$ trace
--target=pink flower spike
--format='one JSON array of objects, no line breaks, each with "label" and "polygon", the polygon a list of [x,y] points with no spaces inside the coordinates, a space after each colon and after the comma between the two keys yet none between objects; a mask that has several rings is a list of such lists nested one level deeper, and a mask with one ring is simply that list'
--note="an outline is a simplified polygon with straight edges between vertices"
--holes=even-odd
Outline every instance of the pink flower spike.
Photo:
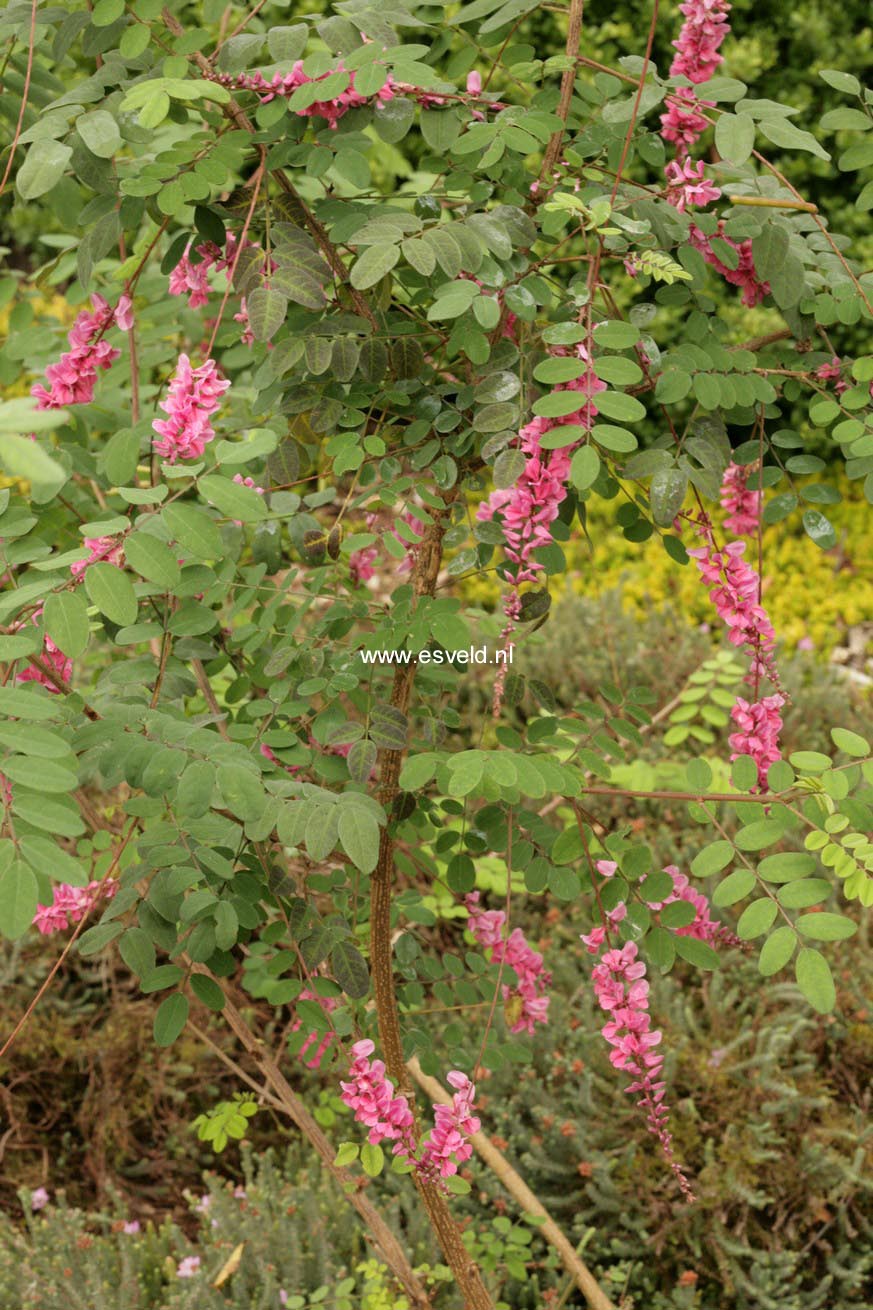
[{"label": "pink flower spike", "polygon": [[173,465],[180,459],[198,458],[215,436],[210,420],[212,414],[218,409],[222,395],[230,387],[230,382],[219,377],[215,361],[210,359],[193,369],[187,355],[183,353],[179,357],[166,400],[160,402],[160,406],[169,417],[165,420],[155,420],[151,426],[162,440],[153,442],[155,451]]},{"label": "pink flower spike", "polygon": [[619,949],[606,951],[592,970],[592,979],[598,1004],[610,1016],[600,1031],[611,1047],[609,1063],[629,1076],[630,1081],[625,1090],[636,1097],[638,1106],[645,1111],[647,1128],[658,1140],[683,1194],[689,1201],[694,1199],[690,1183],[674,1154],[665,1101],[665,1085],[662,1079],[663,1058],[656,1049],[661,1043],[661,1032],[652,1029],[648,1006],[648,984],[645,979],[645,964],[638,958],[638,948],[635,942],[627,942]]},{"label": "pink flower spike", "polygon": [[723,476],[720,495],[720,505],[729,513],[724,522],[726,530],[738,536],[752,535],[758,532],[761,514],[762,492],[748,489],[747,483],[754,466],[741,466],[730,462],[727,467]]},{"label": "pink flower spike", "polygon": [[93,398],[98,370],[108,370],[121,352],[104,340],[104,334],[113,323],[116,313],[101,296],[92,296],[92,310],[80,312],[68,334],[69,350],[46,369],[46,381],[50,384],[48,389],[42,384],[36,384],[30,389],[39,410],[58,409],[69,405],[90,403]]}]

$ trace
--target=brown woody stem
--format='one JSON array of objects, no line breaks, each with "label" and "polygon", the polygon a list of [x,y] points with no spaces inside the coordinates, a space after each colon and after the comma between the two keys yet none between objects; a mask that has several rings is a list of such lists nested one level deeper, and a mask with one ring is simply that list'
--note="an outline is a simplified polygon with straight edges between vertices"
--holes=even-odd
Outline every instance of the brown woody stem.
[{"label": "brown woody stem", "polygon": [[[390,823],[381,832],[378,862],[371,878],[370,958],[381,1048],[388,1072],[396,1085],[412,1094],[404,1057],[393,971],[391,940],[391,903],[393,890],[395,839],[390,824],[392,805],[399,792],[399,779],[403,750],[384,749],[380,752],[379,799],[388,813]],[[460,1228],[452,1216],[443,1193],[434,1183],[414,1173],[414,1181],[462,1297],[465,1310],[492,1310],[492,1300],[463,1242]],[[434,595],[442,553],[441,546],[450,505],[448,501],[443,510],[436,513],[416,551],[412,577],[413,590],[417,598]],[[413,660],[407,665],[396,665],[390,700],[391,706],[407,714],[417,666]]]}]

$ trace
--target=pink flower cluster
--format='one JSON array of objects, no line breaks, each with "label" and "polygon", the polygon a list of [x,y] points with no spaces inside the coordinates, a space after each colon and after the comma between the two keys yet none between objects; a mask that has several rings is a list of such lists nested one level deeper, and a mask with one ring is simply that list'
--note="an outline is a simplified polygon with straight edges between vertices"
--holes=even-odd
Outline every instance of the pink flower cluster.
[{"label": "pink flower cluster", "polygon": [[[290,73],[282,74],[278,72],[268,82],[259,70],[251,74],[241,74],[234,77],[225,74],[215,79],[224,85],[255,92],[263,105],[278,97],[290,97],[299,87],[323,81],[334,73],[345,71],[341,62],[337,68],[316,78],[309,77],[303,70],[303,60],[297,60]],[[385,81],[379,90],[367,97],[354,90],[355,73],[349,72],[349,86],[337,96],[328,100],[318,101],[294,111],[303,117],[317,116],[325,119],[334,130],[339,120],[351,109],[365,105],[375,100],[382,102],[392,99],[395,94],[391,76],[386,72]]]},{"label": "pink flower cluster", "polygon": [[729,639],[734,646],[747,648],[751,658],[751,670],[747,680],[756,684],[763,674],[778,682],[772,656],[775,640],[775,633],[767,612],[758,600],[759,574],[743,558],[746,542],[732,541],[721,551],[717,550],[710,534],[706,532],[706,545],[687,551],[695,561],[704,581],[712,585],[709,593],[719,616],[727,626]]},{"label": "pink flower cluster", "polygon": [[699,99],[691,88],[681,87],[667,96],[667,112],[661,116],[661,136],[667,141],[675,145],[679,158],[686,156],[689,150],[705,132],[709,124],[701,109],[712,108],[716,102]]},{"label": "pink flower cluster", "polygon": [[188,295],[188,308],[195,309],[207,305],[210,292],[208,277],[210,270],[227,268],[233,257],[232,238],[228,243],[227,252],[223,253],[213,242],[207,242],[195,247],[195,252],[200,258],[198,262],[192,262],[189,254],[190,242],[179,262],[171,271],[168,286],[169,294],[175,296]]},{"label": "pink flower cluster", "polygon": [[45,374],[49,389],[42,384],[36,384],[31,389],[31,395],[37,399],[37,410],[57,409],[72,404],[84,404],[92,401],[97,378],[97,370],[108,370],[121,352],[102,338],[113,324],[126,331],[133,325],[131,299],[123,294],[113,310],[101,296],[95,294],[92,298],[92,311],[83,311],[77,317],[68,335],[69,351],[63,354],[57,363],[49,365]]},{"label": "pink flower cluster", "polygon": [[[571,425],[589,429],[598,411],[591,397],[606,389],[606,384],[588,367],[581,377],[561,385],[556,390],[580,391],[583,400],[578,410],[560,419],[536,417],[519,431],[519,445],[528,460],[513,488],[496,490],[477,508],[478,521],[493,520],[498,513],[502,520],[506,540],[505,553],[515,568],[508,573],[511,584],[516,589],[524,582],[534,581],[543,566],[533,558],[533,551],[553,542],[551,527],[565,498],[572,453],[579,443],[548,451],[540,449],[540,438],[557,427]],[[519,598],[514,596],[505,609],[509,617],[517,618]],[[590,359],[586,347],[581,344],[576,347],[576,356],[585,363]]]},{"label": "pink flower cluster", "polygon": [[[727,16],[731,7],[727,0],[687,0],[680,7],[685,19],[678,38],[673,44],[677,51],[670,68],[670,76],[683,76],[696,85],[708,82],[724,60],[718,49],[728,33]],[[681,159],[707,129],[708,121],[699,108],[712,108],[715,102],[698,99],[694,89],[683,87],[678,89],[667,99],[667,112],[661,117],[662,137],[676,146],[677,153]]]},{"label": "pink flower cluster", "polygon": [[503,910],[482,911],[479,907],[479,892],[467,894],[466,904],[469,911],[468,928],[480,946],[490,950],[490,962],[507,964],[516,974],[517,982],[514,986],[502,985],[504,1003],[514,999],[520,1006],[517,1016],[510,1025],[510,1031],[533,1033],[536,1023],[547,1023],[549,998],[546,992],[551,983],[551,973],[543,968],[543,957],[530,946],[521,930],[516,928],[504,939],[503,932],[507,916]]},{"label": "pink flower cluster", "polygon": [[[834,382],[834,389],[837,395],[844,393],[850,385],[842,378],[842,362],[839,356],[834,355],[830,361],[819,366],[815,371],[816,378],[825,382]],[[873,384],[871,384],[871,395],[873,395]]]},{"label": "pink flower cluster", "polygon": [[71,574],[75,577],[82,575],[91,564],[100,561],[107,562],[117,565],[122,562],[123,554],[122,544],[112,536],[104,536],[97,538],[85,538],[83,544],[90,552],[89,557],[84,560],[74,561],[70,567]]},{"label": "pink flower cluster", "polygon": [[731,716],[738,729],[728,737],[732,751],[731,760],[736,759],[740,755],[750,755],[758,767],[758,787],[761,792],[767,790],[767,773],[771,765],[781,758],[779,735],[783,725],[781,714],[786,699],[780,694],[776,693],[752,704],[739,696],[731,711]]},{"label": "pink flower cluster", "polygon": [[[40,656],[43,662],[53,669],[59,679],[65,683],[69,683],[72,677],[73,663],[56,645],[50,636],[46,633],[43,638],[43,646]],[[26,668],[16,674],[16,681],[21,682],[33,681],[39,683],[55,695],[60,690],[44,672],[31,663]],[[32,614],[32,621],[37,624],[42,614],[42,605]]]},{"label": "pink flower cluster", "polygon": [[179,355],[176,371],[171,381],[167,399],[159,404],[169,418],[153,421],[152,428],[163,440],[153,442],[155,451],[173,465],[179,460],[199,457],[216,435],[210,421],[211,416],[219,407],[221,397],[231,383],[219,377],[215,360],[209,359],[193,369],[187,354]]},{"label": "pink flower cluster", "polygon": [[472,1156],[473,1150],[469,1137],[480,1129],[480,1119],[473,1114],[475,1094],[475,1086],[465,1074],[457,1070],[448,1072],[447,1080],[454,1089],[451,1105],[434,1104],[435,1126],[424,1145],[420,1165],[423,1173],[444,1178],[456,1174],[459,1165],[464,1163]]},{"label": "pink flower cluster", "polygon": [[691,885],[689,878],[673,865],[667,865],[664,870],[673,880],[673,891],[661,902],[648,902],[650,908],[657,911],[677,901],[684,901],[692,905],[696,912],[696,918],[688,924],[671,930],[678,936],[694,937],[711,945],[740,946],[744,944],[726,926],[711,917],[709,899],[700,891]]},{"label": "pink flower cluster", "polygon": [[104,881],[91,881],[84,887],[74,887],[68,884],[56,884],[53,888],[53,900],[50,906],[38,905],[32,924],[45,936],[56,931],[63,931],[78,921],[102,899],[111,899],[118,890],[117,880],[109,878]]},{"label": "pink flower cluster", "polygon": [[681,1166],[675,1158],[668,1123],[669,1112],[665,1102],[666,1085],[662,1077],[663,1057],[656,1048],[661,1044],[661,1031],[652,1029],[649,1011],[649,985],[645,978],[646,966],[639,958],[636,942],[627,942],[620,948],[606,951],[591,971],[596,998],[601,1009],[609,1016],[601,1031],[611,1048],[610,1061],[615,1068],[625,1072],[631,1079],[625,1091],[637,1097],[637,1105],[644,1110],[648,1129],[658,1140],[683,1193],[689,1201],[694,1199],[690,1184]]},{"label": "pink flower cluster", "polygon": [[720,493],[720,504],[728,513],[723,526],[737,537],[756,533],[760,524],[762,500],[762,493],[758,490],[750,490],[747,483],[754,466],[743,466],[730,462],[724,472]]},{"label": "pink flower cluster", "polygon": [[753,260],[751,238],[738,243],[724,234],[724,224],[720,221],[715,235],[735,250],[739,259],[736,269],[729,268],[712,250],[710,238],[693,224],[689,231],[689,239],[693,247],[701,253],[705,261],[711,265],[729,283],[742,289],[742,303],[749,307],[753,307],[762,301],[770,292],[770,284],[758,278]]},{"label": "pink flower cluster", "polygon": [[459,1071],[452,1071],[446,1076],[454,1090],[451,1106],[434,1105],[434,1127],[417,1158],[412,1111],[405,1095],[395,1095],[393,1083],[386,1076],[384,1062],[370,1059],[375,1048],[373,1042],[367,1039],[356,1042],[352,1048],[354,1058],[349,1070],[349,1081],[341,1081],[341,1099],[353,1111],[355,1119],[369,1129],[368,1140],[373,1146],[391,1140],[393,1154],[406,1157],[422,1175],[432,1179],[452,1176],[473,1153],[468,1137],[479,1130],[480,1120],[473,1114],[475,1087],[467,1076]]},{"label": "pink flower cluster", "polygon": [[[313,1030],[308,1033],[303,1045],[297,1054],[310,1070],[319,1068],[322,1060],[337,1036],[333,1029],[323,1033]],[[306,987],[301,993],[298,1000],[315,1001],[328,1014],[338,1006],[339,1000],[335,997],[322,997]],[[291,1025],[291,1031],[298,1032],[303,1025],[303,1020],[297,1015]],[[310,1051],[309,1059],[305,1058]]]},{"label": "pink flower cluster", "polygon": [[698,84],[708,82],[724,61],[718,49],[729,32],[727,17],[732,6],[725,0],[686,0],[680,6],[680,10],[685,17],[678,39],[672,43],[677,52],[670,67],[670,76],[683,76],[693,83]]},{"label": "pink flower cluster", "polygon": [[695,161],[687,158],[683,161],[676,159],[667,164],[665,172],[668,183],[667,200],[680,212],[684,212],[688,206],[703,207],[721,196],[721,190],[710,183],[705,177],[705,166],[703,160]]},{"label": "pink flower cluster", "polygon": [[415,1145],[412,1113],[405,1095],[395,1095],[393,1083],[387,1077],[383,1060],[370,1060],[375,1049],[374,1042],[365,1038],[352,1046],[354,1058],[349,1070],[349,1080],[341,1082],[341,1099],[353,1111],[355,1119],[369,1129],[368,1140],[372,1145],[378,1145],[387,1140],[394,1143],[392,1150],[394,1155],[415,1156]]}]

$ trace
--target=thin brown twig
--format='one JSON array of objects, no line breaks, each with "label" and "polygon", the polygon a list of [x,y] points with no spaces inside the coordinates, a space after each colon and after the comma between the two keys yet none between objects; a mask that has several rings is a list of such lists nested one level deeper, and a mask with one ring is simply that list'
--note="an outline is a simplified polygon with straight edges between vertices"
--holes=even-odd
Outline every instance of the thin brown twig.
[{"label": "thin brown twig", "polygon": [[35,37],[36,17],[39,0],[32,0],[26,70],[18,118],[9,151],[9,155],[0,186],[0,196],[2,196],[10,175],[22,128],[27,106],[35,52]]}]

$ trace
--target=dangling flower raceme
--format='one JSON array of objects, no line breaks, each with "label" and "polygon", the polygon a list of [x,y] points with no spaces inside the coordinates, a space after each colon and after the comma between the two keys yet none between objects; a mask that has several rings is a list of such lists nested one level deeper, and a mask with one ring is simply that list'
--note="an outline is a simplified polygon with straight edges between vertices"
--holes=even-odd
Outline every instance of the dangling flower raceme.
[{"label": "dangling flower raceme", "polygon": [[348,1081],[341,1081],[341,1099],[353,1111],[355,1119],[369,1129],[368,1140],[373,1146],[387,1140],[393,1142],[392,1152],[397,1155],[413,1156],[415,1152],[412,1112],[405,1096],[396,1094],[393,1083],[387,1077],[383,1061],[370,1059],[375,1049],[374,1043],[367,1038],[354,1044],[352,1048],[354,1059],[350,1067]]},{"label": "dangling flower raceme", "polygon": [[759,574],[743,558],[746,542],[731,542],[722,549],[717,551],[709,529],[703,528],[706,545],[687,551],[695,561],[704,581],[713,584],[709,593],[719,616],[727,626],[729,639],[734,646],[747,648],[751,659],[751,669],[746,681],[757,683],[761,676],[767,676],[778,686],[778,678],[772,655],[775,644],[775,632],[766,610],[759,602]]},{"label": "dangling flower raceme", "polygon": [[[560,426],[571,425],[589,429],[598,412],[592,397],[607,388],[590,367],[586,367],[580,377],[563,384],[555,389],[581,392],[580,409],[560,419],[536,417],[519,431],[519,449],[527,457],[525,465],[513,488],[496,490],[477,509],[477,520],[486,521],[500,515],[506,539],[505,552],[513,567],[507,572],[513,588],[534,579],[543,566],[532,557],[535,550],[552,542],[551,527],[565,498],[572,453],[578,442],[550,451],[541,449],[540,441],[545,434]],[[577,357],[587,366],[590,355],[583,344],[576,346]]]},{"label": "dangling flower raceme", "polygon": [[727,19],[731,6],[728,0],[687,0],[679,6],[685,20],[678,38],[672,43],[677,52],[670,67],[670,76],[683,76],[693,83],[700,84],[709,81],[724,61],[724,57],[719,53],[719,48],[730,30]]},{"label": "dangling flower raceme", "polygon": [[179,357],[166,400],[159,403],[169,418],[153,421],[152,428],[163,440],[153,442],[155,451],[173,465],[179,460],[199,457],[215,435],[209,418],[219,408],[221,396],[230,387],[230,382],[219,377],[215,361],[209,358],[201,365],[193,368],[187,355],[183,353]]},{"label": "dangling flower raceme", "polygon": [[[346,71],[341,61],[332,71],[313,78],[304,73],[304,61],[297,60],[288,74],[277,73],[268,81],[260,71],[236,76],[222,75],[215,79],[224,85],[255,92],[263,105],[278,97],[291,97],[301,86],[314,86],[330,77]],[[384,83],[378,90],[368,95],[362,95],[354,89],[355,73],[351,70],[347,87],[336,96],[325,100],[313,99],[310,104],[293,108],[293,112],[304,117],[317,116],[325,119],[333,131],[339,121],[350,109],[376,102],[386,102],[395,96],[393,79],[386,71]]]},{"label": "dangling flower raceme", "polygon": [[341,1100],[353,1110],[355,1120],[369,1129],[368,1140],[373,1146],[385,1141],[393,1142],[392,1153],[406,1158],[423,1175],[430,1178],[445,1178],[456,1173],[459,1164],[470,1158],[473,1149],[466,1139],[480,1128],[480,1120],[473,1114],[475,1087],[461,1071],[450,1071],[448,1081],[455,1090],[450,1106],[434,1105],[435,1127],[417,1156],[413,1116],[405,1095],[395,1095],[394,1083],[386,1077],[384,1062],[371,1059],[375,1046],[367,1039],[355,1043],[352,1049],[354,1059],[350,1067],[348,1081],[341,1081]]},{"label": "dangling flower raceme", "polygon": [[649,1011],[649,985],[645,978],[646,964],[639,959],[636,942],[627,942],[621,948],[606,950],[591,972],[596,999],[609,1018],[600,1031],[611,1047],[609,1060],[615,1068],[623,1071],[632,1078],[625,1091],[636,1097],[638,1106],[645,1112],[648,1130],[657,1138],[684,1195],[690,1200],[694,1199],[690,1183],[675,1156],[668,1124],[669,1111],[665,1102],[666,1085],[662,1077],[663,1057],[657,1049],[662,1039],[661,1031],[652,1029]]},{"label": "dangling flower raceme", "polygon": [[443,1178],[455,1175],[459,1166],[472,1156],[473,1148],[468,1139],[474,1133],[479,1131],[481,1121],[473,1113],[475,1094],[475,1086],[462,1071],[449,1071],[447,1080],[454,1089],[451,1105],[434,1104],[435,1126],[423,1147],[420,1165],[422,1172]]},{"label": "dangling flower raceme", "polygon": [[767,774],[770,766],[782,757],[778,739],[783,725],[781,713],[786,698],[777,693],[752,704],[739,696],[730,712],[737,730],[728,737],[732,752],[731,761],[742,755],[752,756],[758,768],[758,789],[764,792],[767,788]]},{"label": "dangling flower raceme", "polygon": [[58,362],[48,366],[45,374],[49,389],[40,383],[31,387],[31,395],[36,398],[38,411],[62,408],[69,405],[90,403],[93,398],[98,369],[107,371],[122,352],[104,339],[104,334],[114,324],[127,331],[132,325],[132,310],[130,298],[123,294],[113,310],[102,296],[95,294],[92,298],[92,311],[81,311],[67,336],[70,350],[62,355]]},{"label": "dangling flower raceme", "polygon": [[84,560],[74,561],[70,567],[71,574],[75,577],[82,575],[91,564],[98,562],[108,562],[116,565],[120,564],[123,557],[123,548],[113,535],[96,538],[84,538],[83,544],[90,552],[89,557]]},{"label": "dangling flower raceme", "polygon": [[467,926],[479,945],[491,952],[489,958],[492,963],[504,962],[516,973],[517,981],[516,985],[503,984],[502,993],[507,1012],[513,1015],[509,1031],[533,1033],[536,1023],[547,1023],[549,1003],[547,990],[551,983],[551,973],[543,968],[543,956],[529,945],[521,929],[516,928],[505,938],[503,934],[507,915],[501,910],[483,911],[479,906],[479,892],[472,892],[465,897],[469,915]]},{"label": "dangling flower raceme", "polygon": [[668,183],[667,200],[680,212],[684,212],[689,206],[703,207],[721,196],[721,190],[713,185],[706,179],[704,162],[687,159],[681,161],[677,159],[667,164],[665,172]]},{"label": "dangling flower raceme", "polygon": [[737,536],[751,535],[757,532],[760,522],[762,499],[762,493],[758,490],[750,490],[747,483],[754,466],[737,465],[731,461],[725,470],[722,481],[720,495],[720,505],[729,513],[723,523],[727,530]]},{"label": "dangling flower raceme", "polygon": [[91,881],[84,888],[61,883],[53,886],[53,904],[46,906],[39,904],[32,923],[42,935],[48,935],[56,931],[63,931],[73,924],[79,922],[88,911],[101,900],[111,899],[119,889],[116,879],[108,878],[103,881]]}]

